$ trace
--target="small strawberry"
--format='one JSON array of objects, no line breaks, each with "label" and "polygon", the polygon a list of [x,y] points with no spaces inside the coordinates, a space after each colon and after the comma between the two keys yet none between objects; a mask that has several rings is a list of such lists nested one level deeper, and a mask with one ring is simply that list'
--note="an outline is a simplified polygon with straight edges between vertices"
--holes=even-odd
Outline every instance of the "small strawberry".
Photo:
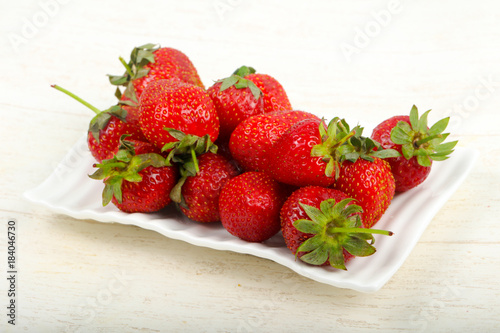
[{"label": "small strawberry", "polygon": [[262,242],[268,239],[277,233],[280,229],[280,219],[279,217],[280,209],[286,198],[287,193],[281,185],[266,174],[259,172],[246,172],[229,180],[222,189],[219,198],[219,211],[222,224],[225,229],[233,235],[250,242]]},{"label": "small strawberry", "polygon": [[141,140],[145,141],[146,139],[138,125],[132,118],[130,114],[122,107],[118,105],[113,106],[106,110],[102,111],[93,106],[72,93],[61,87],[53,84],[52,87],[68,95],[84,105],[96,113],[93,119],[90,121],[87,138],[88,147],[93,157],[99,162],[112,158],[119,148],[121,135],[130,134],[130,139]]},{"label": "small strawberry", "polygon": [[140,124],[143,132],[147,139],[161,149],[167,144],[179,141],[166,130],[171,129],[189,135],[200,137],[208,136],[212,142],[217,139],[219,132],[219,121],[217,113],[211,100],[207,93],[200,87],[190,84],[185,83],[177,79],[172,79],[168,80],[157,80],[149,84],[141,95],[140,102]]},{"label": "small strawberry", "polygon": [[204,223],[220,221],[219,208],[219,198],[221,189],[229,180],[237,175],[238,171],[231,161],[220,155],[209,152],[201,155],[198,159],[199,171],[189,176],[182,177],[179,182],[169,195],[173,201],[178,203],[182,212],[189,218],[195,221]]},{"label": "small strawberry", "polygon": [[333,187],[345,193],[350,197],[356,199],[358,204],[363,208],[362,218],[363,224],[366,228],[371,228],[382,216],[390,205],[395,193],[395,182],[389,164],[385,160],[378,158],[373,158],[370,160],[359,158],[353,162],[349,160],[342,162],[339,176]]},{"label": "small strawberry", "polygon": [[315,186],[309,186],[298,189],[290,195],[281,208],[280,217],[283,236],[287,247],[304,262],[314,265],[323,265],[328,264],[336,268],[346,270],[345,263],[355,256],[369,256],[375,252],[373,234],[392,235],[392,232],[381,230],[363,228],[360,214],[362,210],[360,206],[353,204],[354,199],[350,198],[344,193],[338,190]]},{"label": "small strawberry", "polygon": [[389,163],[396,182],[396,192],[403,192],[413,188],[422,183],[428,176],[431,170],[432,161],[439,161],[447,159],[452,152],[458,141],[454,141],[445,143],[442,142],[448,137],[449,133],[442,133],[446,128],[449,121],[449,117],[440,120],[429,129],[427,125],[427,117],[430,110],[426,111],[419,119],[417,106],[413,106],[410,112],[410,116],[395,116],[388,119],[379,124],[373,131],[372,138],[380,143],[385,149],[394,149],[401,153],[402,156],[386,159]]},{"label": "small strawberry", "polygon": [[276,111],[250,117],[239,124],[233,132],[230,139],[229,148],[234,159],[247,171],[264,171],[268,164],[267,155],[273,144],[276,141],[293,125],[298,122],[305,119],[319,119],[316,115],[302,111]]},{"label": "small strawberry", "polygon": [[228,141],[232,132],[240,122],[252,116],[264,113],[264,103],[260,89],[251,81],[244,78],[238,75],[234,74],[226,78],[215,82],[212,86],[206,90],[212,100],[220,120],[220,136],[221,140]]},{"label": "small strawberry", "polygon": [[154,44],[146,44],[133,49],[130,56],[130,60],[127,64],[124,59],[120,58],[127,71],[122,75],[115,76],[109,75],[110,81],[113,85],[126,87],[124,94],[130,100],[137,102],[148,84],[156,80],[177,78],[184,82],[204,88],[196,69],[192,63],[186,55],[180,51],[173,48],[164,47],[160,47]]},{"label": "small strawberry", "polygon": [[137,212],[155,212],[167,206],[171,201],[169,194],[176,183],[178,178],[178,166],[168,166],[163,156],[157,153],[158,148],[149,143],[122,140],[122,145],[113,158],[94,165],[98,169],[89,177],[99,180],[104,180],[103,201],[103,206],[107,205],[111,200],[118,209],[128,213]]},{"label": "small strawberry", "polygon": [[253,82],[261,91],[264,104],[264,113],[283,110],[287,111],[292,109],[289,99],[282,85],[274,78],[267,74],[257,73],[253,67],[242,66],[233,73]]}]

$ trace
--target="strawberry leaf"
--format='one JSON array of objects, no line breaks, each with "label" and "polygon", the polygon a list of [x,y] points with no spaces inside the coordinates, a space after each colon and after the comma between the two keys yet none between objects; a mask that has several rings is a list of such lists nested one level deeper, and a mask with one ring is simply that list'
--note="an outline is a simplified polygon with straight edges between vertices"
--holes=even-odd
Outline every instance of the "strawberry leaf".
[{"label": "strawberry leaf", "polygon": [[393,233],[383,230],[369,229],[361,228],[362,223],[359,215],[362,211],[361,207],[352,203],[355,199],[349,198],[337,202],[333,199],[328,199],[321,202],[319,209],[315,207],[304,204],[300,202],[299,204],[306,214],[309,219],[302,219],[296,220],[293,224],[296,229],[306,234],[313,235],[302,243],[297,249],[296,256],[300,253],[305,253],[299,257],[304,262],[314,265],[321,265],[328,261],[332,267],[340,269],[345,269],[345,262],[343,252],[345,250],[355,256],[365,256],[375,253],[375,248],[371,245],[374,242],[373,233],[388,235]]}]

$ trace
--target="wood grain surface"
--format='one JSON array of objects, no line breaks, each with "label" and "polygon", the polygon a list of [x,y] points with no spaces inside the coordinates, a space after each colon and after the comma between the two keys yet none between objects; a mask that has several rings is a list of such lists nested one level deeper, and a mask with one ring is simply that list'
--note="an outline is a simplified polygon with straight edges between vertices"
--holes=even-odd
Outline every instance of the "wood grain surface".
[{"label": "wood grain surface", "polygon": [[[0,142],[0,263],[0,332],[300,332],[305,331],[374,332],[495,332],[500,330],[500,234],[499,230],[500,96],[500,3],[493,0],[471,1],[390,0],[360,1],[243,1],[239,0],[177,1],[138,1],[0,0],[0,109],[1,119]],[[101,109],[116,103],[106,74],[121,74],[123,69],[117,57],[128,57],[132,47],[150,42],[177,48],[189,56],[207,87],[245,63],[277,78],[284,86],[294,107],[329,118],[339,116],[372,125],[394,114],[407,114],[414,103],[422,110],[432,109],[430,121],[451,116],[449,129],[462,147],[476,147],[482,153],[472,173],[435,217],[404,264],[380,291],[368,294],[336,288],[308,280],[275,263],[251,256],[196,247],[137,227],[74,219],[28,203],[21,194],[41,183],[86,130],[92,112],[49,87],[56,83],[74,92]],[[17,314],[15,327],[7,322],[7,220],[17,220]]]}]

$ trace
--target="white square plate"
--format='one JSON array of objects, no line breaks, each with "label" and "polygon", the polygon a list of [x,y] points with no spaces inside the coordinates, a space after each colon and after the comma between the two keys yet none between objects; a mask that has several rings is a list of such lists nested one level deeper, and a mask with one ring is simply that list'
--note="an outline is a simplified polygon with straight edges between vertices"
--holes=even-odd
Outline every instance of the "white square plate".
[{"label": "white square plate", "polygon": [[72,148],[50,176],[39,186],[25,193],[25,197],[33,203],[44,205],[54,211],[79,219],[92,219],[102,222],[111,222],[134,225],[146,229],[153,230],[167,237],[185,241],[194,245],[249,254],[272,260],[289,268],[299,274],[316,281],[338,287],[365,292],[377,291],[388,281],[404,262],[435,215],[460,185],[471,170],[479,154],[474,150],[467,148],[457,148],[448,160],[435,163],[428,178],[422,185],[405,193],[396,195],[382,219],[376,224],[376,228],[393,231],[394,235],[390,237],[375,235],[377,252],[372,256],[364,258],[355,258],[347,263],[347,271],[336,270],[330,267],[321,267],[311,266],[295,259],[294,255],[287,249],[280,233],[264,243],[251,243],[243,241],[229,234],[220,223],[207,225],[194,222],[182,216],[176,209],[169,207],[160,212],[149,214],[138,213],[128,214],[120,211],[111,204],[105,207],[101,205],[102,182],[90,179],[88,175],[92,173],[94,160],[87,147],[85,134]]}]

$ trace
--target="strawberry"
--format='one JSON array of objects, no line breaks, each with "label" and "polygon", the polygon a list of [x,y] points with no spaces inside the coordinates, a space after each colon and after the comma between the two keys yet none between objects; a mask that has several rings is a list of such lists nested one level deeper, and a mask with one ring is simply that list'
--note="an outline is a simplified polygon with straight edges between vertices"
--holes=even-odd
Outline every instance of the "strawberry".
[{"label": "strawberry", "polygon": [[112,158],[114,154],[118,151],[120,144],[120,137],[125,134],[131,134],[130,139],[141,140],[145,141],[146,139],[138,125],[133,119],[131,115],[123,107],[116,105],[106,110],[102,111],[65,89],[56,85],[52,85],[52,87],[64,93],[78,101],[96,113],[93,119],[90,121],[87,138],[88,147],[93,157],[99,162]]},{"label": "strawberry", "polygon": [[335,178],[327,174],[327,163],[322,156],[312,156],[313,148],[323,142],[319,128],[322,128],[325,132],[325,126],[324,122],[316,118],[309,118],[298,122],[281,135],[279,139],[275,141],[267,155],[268,164],[266,170],[272,177],[280,182],[296,186],[316,185],[326,187],[330,186],[334,183]]},{"label": "strawberry", "polygon": [[279,212],[287,194],[282,186],[266,174],[261,172],[246,172],[229,180],[222,189],[219,198],[219,211],[222,224],[225,229],[233,235],[249,242],[262,242],[268,239],[277,233],[280,229],[280,223]]},{"label": "strawberry", "polygon": [[132,101],[137,102],[146,86],[150,83],[156,80],[177,78],[184,82],[204,88],[196,69],[192,63],[186,55],[180,51],[173,48],[164,47],[160,47],[154,44],[146,44],[133,49],[130,56],[130,60],[127,64],[124,59],[120,57],[120,60],[126,69],[125,74],[116,76],[109,75],[110,81],[113,85],[126,87],[124,94]]},{"label": "strawberry", "polygon": [[252,116],[264,113],[264,103],[260,89],[251,81],[244,78],[238,75],[234,74],[226,78],[217,81],[206,90],[212,100],[220,120],[220,138],[224,141],[228,141],[232,132],[240,122]]},{"label": "strawberry", "polygon": [[172,191],[170,195],[173,201],[178,203],[182,212],[192,220],[203,223],[220,221],[219,208],[219,197],[221,189],[229,180],[237,175],[238,171],[231,161],[220,155],[209,152],[201,155],[198,159],[199,171],[194,175],[182,177],[180,181]]},{"label": "strawberry", "polygon": [[168,166],[163,156],[158,153],[158,148],[149,143],[123,140],[122,145],[113,158],[105,160],[93,166],[98,169],[89,177],[99,180],[104,180],[103,201],[103,207],[111,201],[120,210],[128,213],[137,212],[145,213],[158,211],[168,205],[171,201],[169,194],[176,183],[178,178],[178,166]]},{"label": "strawberry", "polygon": [[283,236],[286,244],[292,253],[308,264],[317,265],[330,265],[336,268],[346,270],[345,263],[355,256],[369,256],[375,252],[373,234],[393,235],[389,231],[370,229],[364,229],[361,220],[361,207],[352,203],[354,200],[341,191],[317,186],[307,186],[297,190],[290,195],[281,208],[280,217]]},{"label": "strawberry", "polygon": [[334,188],[340,190],[356,200],[363,210],[362,219],[364,227],[371,228],[382,216],[388,208],[395,193],[395,182],[389,164],[384,160],[376,157],[370,160],[359,158],[353,162],[349,160],[342,162],[339,176],[334,185]]},{"label": "strawberry", "polygon": [[[170,144],[179,140],[166,130],[171,129],[196,137],[200,137],[208,136],[212,142],[217,139],[219,132],[219,121],[217,113],[211,100],[207,93],[200,87],[190,84],[185,83],[177,79],[170,79],[168,80],[157,80],[150,83],[143,92],[140,99],[140,124],[143,132],[147,139],[158,147],[163,149],[166,144]],[[169,146],[169,150],[173,147]]]},{"label": "strawberry", "polygon": [[302,111],[276,111],[269,113],[253,116],[240,123],[232,133],[229,144],[229,148],[234,159],[247,171],[264,171],[268,165],[267,155],[273,144],[285,132],[293,125],[301,120],[313,118],[319,120],[318,116]]},{"label": "strawberry", "polygon": [[282,85],[273,77],[267,74],[257,73],[253,67],[242,66],[233,73],[253,82],[261,91],[264,105],[264,113],[283,110],[287,111],[292,109],[289,99]]},{"label": "strawberry", "polygon": [[392,117],[384,121],[375,127],[372,134],[372,138],[380,143],[384,148],[397,150],[402,156],[387,159],[390,165],[395,179],[397,192],[404,192],[417,186],[423,182],[428,176],[431,170],[432,161],[439,161],[447,159],[452,152],[458,141],[454,141],[446,143],[442,143],[448,137],[449,133],[442,133],[446,128],[449,121],[449,117],[440,120],[429,129],[427,125],[427,117],[430,110],[426,111],[419,119],[417,106],[413,106],[409,116],[400,115]]}]

